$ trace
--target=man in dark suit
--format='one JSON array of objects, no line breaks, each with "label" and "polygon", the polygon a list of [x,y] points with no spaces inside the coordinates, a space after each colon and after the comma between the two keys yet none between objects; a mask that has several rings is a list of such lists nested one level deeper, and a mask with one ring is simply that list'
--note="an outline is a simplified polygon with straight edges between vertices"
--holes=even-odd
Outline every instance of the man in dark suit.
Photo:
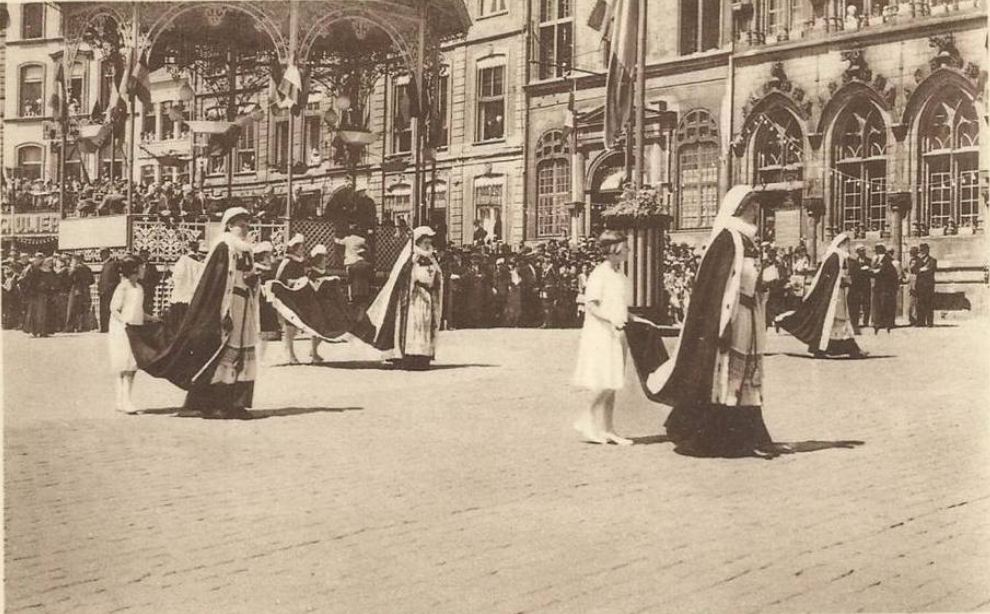
[{"label": "man in dark suit", "polygon": [[937,269],[937,260],[930,255],[930,248],[926,242],[919,245],[919,252],[913,272],[916,276],[915,286],[917,302],[917,326],[924,326],[929,327],[933,326],[935,289],[935,276]]},{"label": "man in dark suit", "polygon": [[851,323],[855,331],[859,332],[861,326],[868,326],[870,321],[871,305],[871,259],[867,256],[865,246],[859,246],[856,250],[856,255],[850,258],[848,265],[851,281],[848,299]]},{"label": "man in dark suit", "polygon": [[114,291],[120,280],[119,269],[119,262],[112,254],[110,250],[105,248],[100,252],[102,265],[98,283],[100,318],[100,332],[104,333],[108,332],[108,328],[110,316],[110,304]]},{"label": "man in dark suit", "polygon": [[155,264],[151,260],[149,249],[140,249],[139,256],[145,265],[144,274],[140,282],[144,292],[144,311],[148,314],[153,314],[155,294],[156,289],[162,277]]}]

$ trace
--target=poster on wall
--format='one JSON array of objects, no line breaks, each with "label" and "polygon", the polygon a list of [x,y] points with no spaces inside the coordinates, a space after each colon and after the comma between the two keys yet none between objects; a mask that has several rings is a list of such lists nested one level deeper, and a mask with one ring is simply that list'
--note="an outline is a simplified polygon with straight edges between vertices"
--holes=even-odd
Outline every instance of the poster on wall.
[{"label": "poster on wall", "polygon": [[775,211],[774,219],[775,223],[775,243],[778,248],[791,247],[797,246],[802,236],[801,227],[801,220],[800,209],[796,208],[790,209],[780,209]]}]

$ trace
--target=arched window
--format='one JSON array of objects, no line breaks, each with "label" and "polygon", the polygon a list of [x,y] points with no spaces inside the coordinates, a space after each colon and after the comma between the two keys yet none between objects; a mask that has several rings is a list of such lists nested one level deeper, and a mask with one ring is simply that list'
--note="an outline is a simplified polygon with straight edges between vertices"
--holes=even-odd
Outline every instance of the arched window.
[{"label": "arched window", "polygon": [[718,201],[719,149],[717,125],[707,110],[697,109],[686,114],[677,130],[677,157],[680,189],[679,198],[678,223],[679,228],[699,228],[710,227],[717,211]]},{"label": "arched window", "polygon": [[18,176],[23,179],[34,180],[41,179],[42,175],[42,160],[43,153],[41,147],[36,145],[26,145],[19,148],[17,152]]},{"label": "arched window", "polygon": [[541,238],[563,236],[568,232],[568,214],[567,205],[570,189],[570,164],[567,157],[568,149],[562,131],[553,131],[544,135],[538,143],[536,152],[537,168],[537,236]]},{"label": "arched window", "polygon": [[44,81],[44,66],[37,64],[20,67],[19,96],[19,117],[38,117],[43,115],[44,103],[43,85]]},{"label": "arched window", "polygon": [[979,122],[973,103],[960,91],[954,88],[931,102],[921,120],[921,171],[924,187],[920,204],[919,221],[935,228],[944,227],[951,222],[959,226],[974,226],[979,218],[978,193]]},{"label": "arched window", "polygon": [[791,113],[781,108],[777,108],[760,117],[755,137],[755,172],[754,183],[765,184],[801,180],[803,171],[803,135],[796,119]]},{"label": "arched window", "polygon": [[886,229],[887,130],[879,109],[868,100],[857,100],[841,113],[834,129],[832,153],[834,201],[839,204],[833,212],[833,224],[845,231],[858,229],[876,231]]}]

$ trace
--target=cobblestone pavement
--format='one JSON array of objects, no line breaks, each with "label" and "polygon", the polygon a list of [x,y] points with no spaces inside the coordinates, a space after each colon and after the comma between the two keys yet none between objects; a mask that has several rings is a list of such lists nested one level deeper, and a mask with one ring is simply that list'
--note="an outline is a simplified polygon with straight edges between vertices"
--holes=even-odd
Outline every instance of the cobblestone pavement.
[{"label": "cobblestone pavement", "polygon": [[[618,431],[642,439],[631,449],[581,444],[569,426],[588,395],[568,388],[578,331],[500,330],[443,333],[439,368],[425,374],[379,371],[373,351],[350,345],[322,349],[330,365],[264,368],[256,393],[258,421],[205,421],[171,416],[183,396],[168,384],[139,374],[135,400],[151,414],[133,417],[114,414],[104,338],[94,334],[31,340],[18,333],[4,333],[6,594],[8,612],[659,612],[942,611],[990,609],[990,482],[986,323],[973,321],[926,330],[905,329],[861,339],[874,358],[858,362],[808,359],[794,339],[769,335],[766,421],[775,437],[809,451],[776,459],[702,460],[676,456],[659,435],[666,408],[648,403],[633,382],[619,398]],[[861,440],[862,446],[837,448],[833,442]]]}]

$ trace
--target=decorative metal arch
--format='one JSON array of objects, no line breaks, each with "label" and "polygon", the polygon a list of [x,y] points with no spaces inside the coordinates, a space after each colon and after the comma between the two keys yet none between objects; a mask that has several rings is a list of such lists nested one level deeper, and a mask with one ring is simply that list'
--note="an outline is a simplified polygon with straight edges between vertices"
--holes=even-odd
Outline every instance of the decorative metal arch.
[{"label": "decorative metal arch", "polygon": [[129,32],[132,17],[129,4],[108,2],[76,3],[69,2],[62,5],[65,41],[67,45],[77,44],[81,42],[87,29],[102,19],[109,19],[113,20],[122,39],[126,41],[129,37]]},{"label": "decorative metal arch", "polygon": [[[419,18],[417,14],[405,6],[390,2],[378,0],[369,0],[358,4],[348,1],[338,1],[332,4],[332,9],[327,12],[324,2],[318,15],[301,39],[297,54],[300,61],[306,61],[319,38],[329,33],[331,26],[340,22],[353,20],[366,22],[384,31],[410,71],[414,72],[418,47],[418,34]],[[306,11],[313,8],[306,6],[301,20],[307,23]],[[389,15],[389,20],[381,19],[382,15]],[[403,24],[397,28],[396,22]]]},{"label": "decorative metal arch", "polygon": [[[283,4],[258,1],[239,1],[232,2],[199,1],[170,3],[152,3],[142,4],[139,14],[139,22],[142,32],[147,28],[147,33],[143,34],[149,47],[153,47],[160,35],[173,25],[177,18],[184,14],[199,10],[209,11],[213,10],[236,11],[248,15],[269,37],[280,61],[285,62],[289,60],[289,48],[287,40],[289,32],[288,12]],[[282,7],[282,11],[273,10],[272,4]]]}]

